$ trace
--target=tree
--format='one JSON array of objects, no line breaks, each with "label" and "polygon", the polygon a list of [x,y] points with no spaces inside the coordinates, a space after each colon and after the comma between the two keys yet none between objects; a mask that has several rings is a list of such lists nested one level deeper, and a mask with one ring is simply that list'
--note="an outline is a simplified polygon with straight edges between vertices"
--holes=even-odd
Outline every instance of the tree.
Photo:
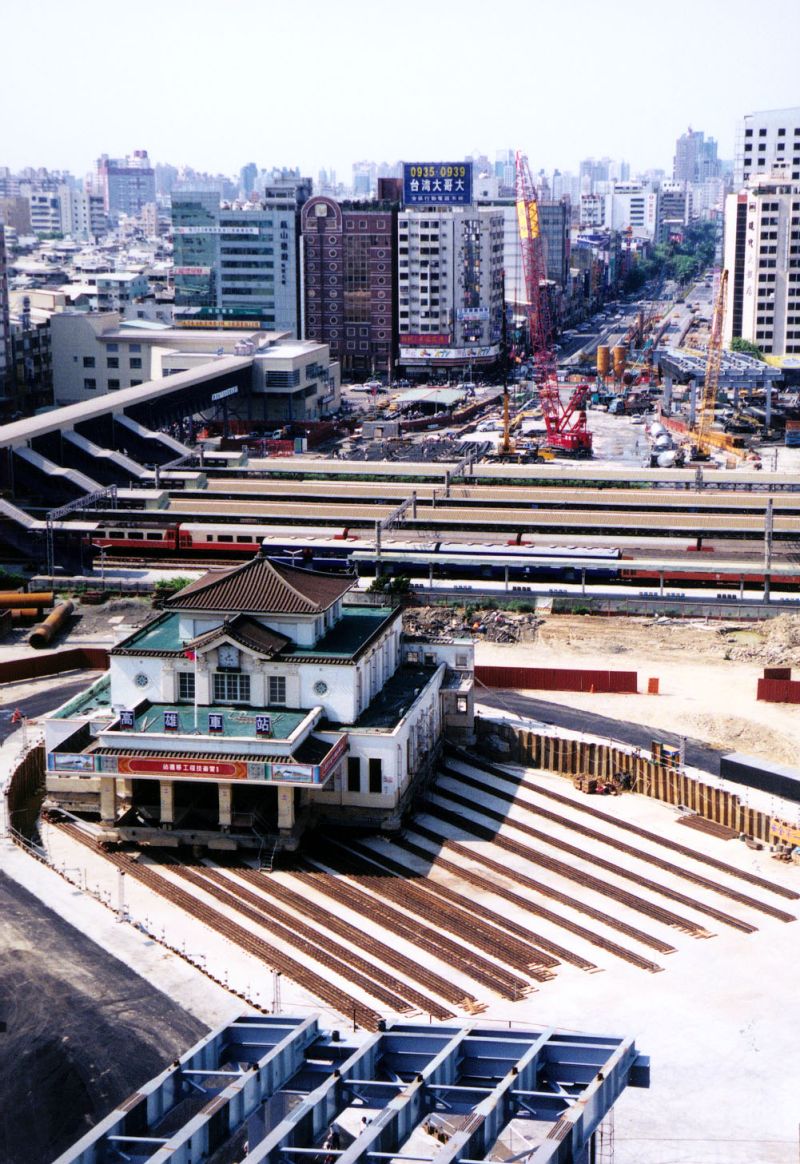
[{"label": "tree", "polygon": [[368,592],[381,592],[389,594],[406,594],[410,592],[411,588],[410,578],[404,575],[400,575],[393,577],[382,575],[378,575],[372,581],[368,588]]},{"label": "tree", "polygon": [[757,345],[742,337],[733,337],[730,344],[730,351],[748,355],[759,360],[764,360],[764,356],[762,351]]},{"label": "tree", "polygon": [[171,578],[158,580],[155,584],[154,589],[154,601],[157,605],[189,585],[192,579],[184,576],[176,576]]}]

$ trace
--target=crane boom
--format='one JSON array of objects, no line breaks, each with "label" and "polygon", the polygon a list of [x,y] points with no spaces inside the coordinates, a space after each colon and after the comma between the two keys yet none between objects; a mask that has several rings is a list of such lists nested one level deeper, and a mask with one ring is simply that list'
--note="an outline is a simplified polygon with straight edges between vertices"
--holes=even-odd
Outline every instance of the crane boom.
[{"label": "crane boom", "polygon": [[696,427],[698,445],[705,448],[708,443],[708,436],[714,422],[722,355],[723,328],[728,279],[728,269],[722,269],[721,276],[713,313],[708,346],[703,389]]},{"label": "crane boom", "polygon": [[577,455],[592,455],[592,437],[587,427],[584,405],[590,389],[584,384],[574,391],[566,407],[562,404],[558,381],[547,279],[546,257],[542,235],[537,195],[526,157],[519,150],[516,154],[516,206],[519,235],[528,305],[527,312],[533,361],[540,402],[547,431],[548,443],[551,448]]}]

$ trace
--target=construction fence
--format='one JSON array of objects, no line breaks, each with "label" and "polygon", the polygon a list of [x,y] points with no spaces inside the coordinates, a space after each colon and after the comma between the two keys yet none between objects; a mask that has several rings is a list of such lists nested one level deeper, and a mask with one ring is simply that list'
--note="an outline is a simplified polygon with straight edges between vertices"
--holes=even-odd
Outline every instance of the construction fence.
[{"label": "construction fence", "polygon": [[800,704],[800,681],[793,681],[789,679],[765,678],[758,678],[757,685],[757,700],[770,702]]},{"label": "construction fence", "polygon": [[638,672],[632,671],[593,670],[566,668],[538,668],[503,666],[475,666],[475,677],[477,682],[491,688],[507,688],[511,689],[565,691],[598,693],[638,693]]},{"label": "construction fence", "polygon": [[45,750],[43,745],[36,745],[27,752],[10,774],[5,788],[6,806],[6,817],[11,834],[19,834],[27,840],[31,839],[35,828],[45,784]]},{"label": "construction fence", "polygon": [[498,762],[510,762],[554,772],[570,778],[581,776],[603,782],[622,775],[630,778],[632,791],[687,810],[705,819],[767,844],[772,843],[776,823],[772,815],[746,807],[737,795],[693,778],[667,765],[655,763],[646,755],[607,744],[541,734],[478,718],[476,722],[479,753]]},{"label": "construction fence", "polygon": [[47,654],[22,657],[0,663],[0,683],[11,682],[18,682],[74,670],[108,670],[108,651],[101,648],[71,648]]}]

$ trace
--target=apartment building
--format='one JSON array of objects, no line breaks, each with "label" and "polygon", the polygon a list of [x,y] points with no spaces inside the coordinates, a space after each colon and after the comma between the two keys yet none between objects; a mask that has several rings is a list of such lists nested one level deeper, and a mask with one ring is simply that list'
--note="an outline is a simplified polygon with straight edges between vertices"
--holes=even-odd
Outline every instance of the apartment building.
[{"label": "apartment building", "polygon": [[498,357],[503,313],[502,279],[504,242],[503,211],[477,206],[405,209],[398,216],[398,302],[400,363],[415,366],[466,367],[473,363],[491,363]]},{"label": "apartment building", "polygon": [[738,124],[736,132],[734,166],[734,186],[738,191],[750,179],[757,174],[779,174],[792,181],[800,181],[800,106],[759,112],[746,115]]},{"label": "apartment building", "polygon": [[724,263],[729,272],[728,296],[723,334],[727,345],[734,336],[754,342],[766,355],[800,354],[800,182],[773,175],[750,177],[744,190],[728,196],[725,204]]}]

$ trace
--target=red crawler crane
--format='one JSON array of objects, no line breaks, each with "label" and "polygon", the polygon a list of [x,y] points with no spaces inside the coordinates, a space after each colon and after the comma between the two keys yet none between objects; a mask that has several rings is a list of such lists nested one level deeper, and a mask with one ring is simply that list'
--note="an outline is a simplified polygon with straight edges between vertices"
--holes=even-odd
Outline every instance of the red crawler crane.
[{"label": "red crawler crane", "polygon": [[590,390],[587,384],[578,385],[566,405],[562,404],[557,377],[547,281],[546,259],[540,227],[537,197],[526,157],[517,151],[516,158],[516,204],[523,268],[528,301],[528,319],[535,374],[550,448],[578,456],[590,456],[592,452],[592,435],[588,430],[584,405]]}]

